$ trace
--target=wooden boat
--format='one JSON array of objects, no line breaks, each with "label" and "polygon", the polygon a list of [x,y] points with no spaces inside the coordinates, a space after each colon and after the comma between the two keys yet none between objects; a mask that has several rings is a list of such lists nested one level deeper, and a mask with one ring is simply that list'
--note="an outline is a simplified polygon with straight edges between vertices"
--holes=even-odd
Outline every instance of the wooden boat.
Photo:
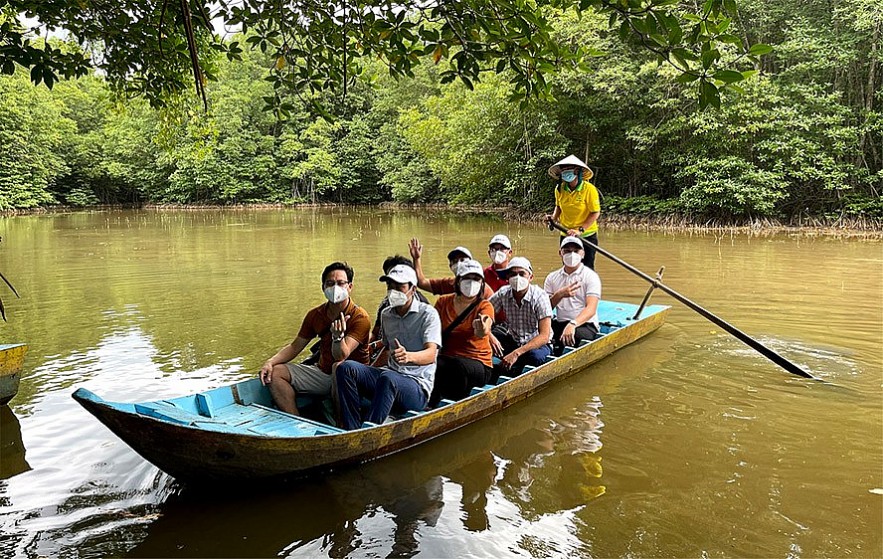
[{"label": "wooden boat", "polygon": [[556,380],[567,377],[657,329],[664,323],[669,307],[656,305],[645,307],[639,320],[631,319],[638,307],[632,304],[602,301],[599,307],[602,328],[600,337],[577,348],[566,348],[562,356],[549,358],[547,362],[514,378],[501,377],[497,384],[474,388],[471,395],[457,402],[445,400],[435,409],[407,413],[396,420],[379,425],[366,424],[360,429],[347,431],[313,420],[284,413],[274,408],[269,391],[255,378],[193,395],[143,403],[119,403],[105,401],[82,387],[72,396],[139,454],[176,479],[187,482],[258,479],[307,475],[378,458],[419,444],[476,421],[527,398]]},{"label": "wooden boat", "polygon": [[5,405],[16,395],[19,387],[20,375],[24,359],[28,346],[24,344],[0,344],[0,405]]}]

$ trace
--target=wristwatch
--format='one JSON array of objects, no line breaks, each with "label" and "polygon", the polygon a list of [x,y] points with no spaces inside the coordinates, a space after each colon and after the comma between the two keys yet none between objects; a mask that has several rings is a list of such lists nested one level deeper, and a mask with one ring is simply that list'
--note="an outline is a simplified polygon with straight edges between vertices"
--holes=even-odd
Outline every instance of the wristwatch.
[{"label": "wristwatch", "polygon": [[342,341],[344,339],[345,335],[346,334],[343,334],[338,337],[332,336],[332,342],[333,342],[337,343]]},{"label": "wristwatch", "polygon": [[575,326],[575,327],[578,326],[576,320],[572,319],[568,321],[570,325],[571,324]]}]

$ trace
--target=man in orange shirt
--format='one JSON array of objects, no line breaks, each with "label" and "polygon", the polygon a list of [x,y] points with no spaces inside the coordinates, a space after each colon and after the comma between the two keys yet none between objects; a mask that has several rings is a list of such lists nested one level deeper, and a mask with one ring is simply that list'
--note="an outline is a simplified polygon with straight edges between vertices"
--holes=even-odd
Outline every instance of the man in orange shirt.
[{"label": "man in orange shirt", "polygon": [[[280,410],[298,415],[295,399],[298,392],[319,396],[331,396],[333,373],[338,363],[348,359],[368,363],[368,346],[370,330],[370,319],[368,313],[351,300],[354,272],[346,263],[336,262],[326,267],[322,275],[322,286],[327,302],[307,312],[297,336],[292,342],[282,348],[261,367],[260,376],[262,383],[269,386],[274,401]],[[320,339],[319,362],[315,365],[290,362],[302,352],[315,337]]]}]

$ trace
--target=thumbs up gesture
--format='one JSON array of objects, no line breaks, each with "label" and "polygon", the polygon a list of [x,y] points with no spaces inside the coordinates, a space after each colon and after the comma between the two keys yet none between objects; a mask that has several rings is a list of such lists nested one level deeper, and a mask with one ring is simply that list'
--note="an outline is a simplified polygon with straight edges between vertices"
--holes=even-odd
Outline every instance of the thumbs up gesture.
[{"label": "thumbs up gesture", "polygon": [[394,345],[392,355],[393,359],[397,364],[402,365],[407,365],[410,361],[410,357],[409,353],[402,345],[397,338],[394,341]]},{"label": "thumbs up gesture", "polygon": [[493,321],[490,316],[489,316],[480,312],[478,316],[473,322],[473,327],[476,337],[483,338],[490,332]]}]

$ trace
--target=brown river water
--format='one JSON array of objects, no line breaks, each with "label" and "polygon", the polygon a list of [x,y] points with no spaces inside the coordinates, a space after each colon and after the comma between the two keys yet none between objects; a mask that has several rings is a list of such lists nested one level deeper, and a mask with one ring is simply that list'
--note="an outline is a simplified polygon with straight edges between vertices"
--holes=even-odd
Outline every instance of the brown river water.
[{"label": "brown river water", "polygon": [[[110,211],[13,217],[0,220],[0,269],[22,293],[18,300],[0,285],[11,318],[0,326],[0,342],[30,344],[19,394],[0,414],[0,557],[271,557],[275,556],[432,557],[883,557],[883,244],[879,241],[796,234],[747,235],[601,231],[604,247],[651,275],[664,264],[666,283],[829,383],[816,382],[792,376],[661,291],[652,300],[674,306],[668,322],[656,333],[501,413],[409,451],[327,476],[256,490],[230,484],[198,490],[183,486],[138,456],[69,397],[81,385],[111,400],[134,401],[179,396],[251,377],[268,357],[294,336],[306,310],[323,301],[319,275],[326,263],[345,258],[356,270],[354,299],[373,312],[385,289],[377,280],[384,256],[406,252],[410,236],[422,238],[429,276],[448,275],[445,254],[455,245],[466,245],[484,262],[489,238],[500,231],[511,236],[517,253],[531,258],[539,281],[560,264],[554,235],[538,224],[514,224],[487,216],[382,209]],[[648,285],[599,255],[604,299],[639,302]]]}]

